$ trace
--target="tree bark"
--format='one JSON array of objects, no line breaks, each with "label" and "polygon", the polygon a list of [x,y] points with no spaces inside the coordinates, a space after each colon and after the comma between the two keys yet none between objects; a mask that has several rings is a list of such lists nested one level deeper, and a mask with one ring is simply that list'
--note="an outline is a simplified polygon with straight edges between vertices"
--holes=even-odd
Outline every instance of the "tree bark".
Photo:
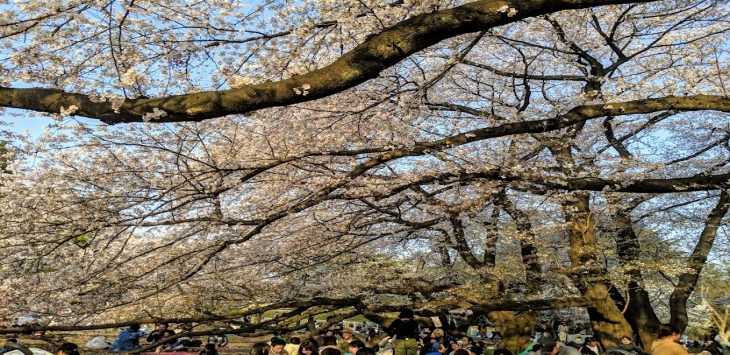
[{"label": "tree bark", "polygon": [[709,253],[713,246],[717,230],[721,224],[723,218],[727,212],[730,202],[730,195],[723,189],[716,205],[710,213],[704,228],[701,233],[695,248],[689,258],[687,267],[692,271],[680,275],[678,283],[670,297],[670,322],[678,327],[683,331],[688,323],[686,302],[693,291],[696,285]]},{"label": "tree bark", "polygon": [[[640,243],[633,229],[633,223],[630,216],[630,210],[619,208],[613,220],[616,232],[617,255],[626,269],[625,274],[630,278],[625,291],[626,297],[623,312],[626,319],[640,339],[647,352],[651,344],[656,338],[657,331],[661,322],[654,312],[648,292],[642,287],[643,276],[637,264],[640,250]],[[615,205],[620,205],[621,201],[615,201]]]},{"label": "tree bark", "polygon": [[[520,249],[522,260],[525,270],[525,283],[528,287],[524,294],[529,297],[540,292],[542,283],[541,268],[537,255],[537,249],[534,244],[535,238],[530,220],[527,214],[516,206],[509,198],[503,189],[495,203],[502,207],[513,220],[520,236]],[[502,329],[502,341],[498,348],[505,348],[517,354],[522,351],[531,338],[538,318],[537,312],[529,311],[520,313],[503,311],[489,313],[488,318],[496,325]]]},{"label": "tree bark", "polygon": [[571,274],[576,285],[584,296],[594,300],[591,306],[587,307],[588,312],[595,337],[601,342],[605,349],[617,345],[622,336],[632,334],[631,327],[613,301],[606,285],[601,279],[601,272],[596,251],[597,246],[595,236],[596,229],[590,206],[590,197],[587,192],[574,193],[564,204],[563,208],[566,220],[571,225],[568,234],[570,244]]}]

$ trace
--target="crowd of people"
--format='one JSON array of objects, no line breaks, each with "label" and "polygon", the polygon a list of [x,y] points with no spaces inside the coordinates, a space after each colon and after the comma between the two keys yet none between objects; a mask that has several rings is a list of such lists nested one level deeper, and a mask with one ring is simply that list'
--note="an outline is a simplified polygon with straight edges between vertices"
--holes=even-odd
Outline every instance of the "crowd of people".
[{"label": "crowd of people", "polygon": [[[302,339],[287,333],[276,337],[265,343],[256,343],[251,348],[250,355],[487,355],[487,346],[483,340],[465,336],[456,337],[439,328],[427,332],[420,328],[411,309],[403,309],[395,320],[384,331],[385,337],[375,337],[380,330],[373,327],[369,328],[360,327],[359,332],[349,327],[323,330],[318,337]],[[730,355],[730,349],[725,349],[718,341],[694,342],[685,345],[681,342],[682,330],[671,324],[662,324],[655,340],[652,344],[648,353],[628,335],[621,338],[617,346],[607,349],[603,348],[599,339],[593,336],[581,336],[567,337],[570,330],[565,322],[561,322],[556,332],[549,331],[545,324],[536,332],[536,336],[520,355]],[[185,352],[202,347],[198,355],[218,355],[218,350],[228,347],[228,338],[221,334],[209,335],[205,342],[187,337],[176,336],[167,323],[160,323],[149,333],[142,332],[139,325],[132,325],[121,331],[111,344],[102,343],[109,350],[117,352],[130,352],[143,348],[140,339],[146,339],[148,347],[156,352]],[[79,355],[77,345],[66,342],[54,355]],[[513,355],[507,349],[495,349],[491,355]],[[193,330],[183,327],[184,333]],[[382,339],[376,344],[375,339]]]},{"label": "crowd of people", "polygon": [[[677,327],[671,324],[661,324],[656,340],[651,345],[648,353],[628,335],[621,337],[618,345],[608,349],[603,348],[599,339],[592,336],[583,337],[577,337],[571,340],[567,340],[567,335],[561,337],[560,330],[557,337],[547,331],[538,333],[539,339],[532,342],[520,355],[687,355],[691,354],[698,355],[730,355],[730,347],[723,347],[718,341],[710,340],[703,343],[696,341],[690,344],[685,344],[681,341],[682,331]],[[543,324],[542,329],[546,329]]]}]

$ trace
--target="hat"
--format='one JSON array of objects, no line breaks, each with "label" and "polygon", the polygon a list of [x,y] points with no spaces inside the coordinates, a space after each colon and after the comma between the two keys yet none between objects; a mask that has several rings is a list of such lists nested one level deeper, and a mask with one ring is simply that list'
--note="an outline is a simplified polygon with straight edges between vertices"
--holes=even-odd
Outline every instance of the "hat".
[{"label": "hat", "polygon": [[351,334],[353,333],[353,329],[351,328],[343,328],[341,332],[342,333],[351,333]]},{"label": "hat", "polygon": [[542,351],[552,351],[558,343],[553,338],[547,337],[541,337],[538,342],[540,345]]},{"label": "hat", "polygon": [[407,318],[412,319],[414,318],[414,314],[413,311],[407,308],[403,308],[398,316],[398,318]]}]

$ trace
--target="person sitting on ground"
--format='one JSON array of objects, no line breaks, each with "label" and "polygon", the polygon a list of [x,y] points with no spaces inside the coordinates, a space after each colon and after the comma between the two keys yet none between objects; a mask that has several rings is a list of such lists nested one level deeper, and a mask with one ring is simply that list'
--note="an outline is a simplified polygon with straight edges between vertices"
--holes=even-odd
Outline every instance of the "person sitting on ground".
[{"label": "person sitting on ground", "polygon": [[171,330],[168,330],[168,323],[158,323],[156,326],[156,330],[155,330],[149,334],[146,340],[151,343],[157,343],[164,336],[164,332],[168,331],[172,333],[172,335],[175,335],[175,332]]},{"label": "person sitting on ground", "polygon": [[136,349],[141,347],[139,343],[139,338],[141,337],[140,328],[140,324],[134,324],[128,328],[121,331],[112,343],[109,348],[109,350],[117,352],[128,352]]},{"label": "person sitting on ground", "polygon": [[377,334],[377,332],[375,328],[374,327],[370,327],[367,332],[367,339],[368,341],[372,341],[375,337]]},{"label": "person sitting on ground", "polygon": [[271,348],[269,344],[261,342],[253,344],[253,345],[250,352],[250,355],[269,355],[271,350]]},{"label": "person sitting on ground", "polygon": [[215,334],[208,337],[207,344],[213,344],[219,348],[224,347],[228,344],[228,340],[226,336],[221,334]]},{"label": "person sitting on ground", "polygon": [[633,343],[630,337],[626,336],[622,336],[620,340],[620,344],[608,350],[618,349],[616,350],[621,350],[637,355],[645,355],[644,350],[634,344]]},{"label": "person sitting on ground", "polygon": [[214,343],[209,343],[205,345],[205,346],[199,353],[199,355],[217,355],[218,353],[218,351],[216,349],[216,344]]},{"label": "person sitting on ground", "polygon": [[676,342],[682,337],[682,331],[673,324],[665,323],[660,326],[658,337],[651,345],[651,355],[687,355],[688,351],[681,345]]},{"label": "person sitting on ground", "polygon": [[285,352],[286,350],[289,355],[298,355],[299,353],[300,345],[301,341],[300,338],[296,337],[291,337],[288,342],[284,348]]},{"label": "person sitting on ground", "polygon": [[362,341],[358,340],[354,340],[349,343],[348,352],[344,354],[347,354],[356,355],[360,349],[365,348],[365,345]]},{"label": "person sitting on ground", "polygon": [[270,342],[271,348],[270,354],[273,355],[289,355],[286,350],[284,350],[285,345],[286,347],[286,341],[280,338],[276,337],[272,338]]},{"label": "person sitting on ground", "polygon": [[709,352],[713,355],[722,355],[722,348],[717,341],[713,341],[703,350]]},{"label": "person sitting on ground", "polygon": [[703,347],[701,343],[695,339],[689,347],[689,352],[693,354],[698,354],[702,352],[703,351]]},{"label": "person sitting on ground", "polygon": [[174,331],[170,330],[166,330],[162,333],[162,337],[156,342],[157,346],[155,351],[157,352],[170,351],[174,351],[174,346],[176,346],[176,341],[167,339],[175,335]]},{"label": "person sitting on ground", "polygon": [[63,343],[57,350],[54,355],[79,355],[79,352],[77,344],[73,343]]}]

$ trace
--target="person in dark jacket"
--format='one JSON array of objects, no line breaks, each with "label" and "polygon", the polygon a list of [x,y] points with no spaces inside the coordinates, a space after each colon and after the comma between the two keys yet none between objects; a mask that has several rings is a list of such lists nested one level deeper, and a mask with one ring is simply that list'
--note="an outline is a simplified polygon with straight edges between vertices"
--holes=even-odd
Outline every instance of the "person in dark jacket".
[{"label": "person in dark jacket", "polygon": [[709,352],[713,355],[721,355],[722,353],[722,347],[716,341],[712,341],[704,350]]},{"label": "person in dark jacket", "polygon": [[175,332],[171,330],[168,330],[168,323],[158,323],[156,326],[156,330],[150,333],[148,336],[146,340],[151,343],[155,343],[160,341],[159,340],[163,337],[165,332],[169,332],[173,335],[175,335]]},{"label": "person in dark jacket", "polygon": [[642,349],[634,344],[633,343],[631,338],[627,336],[623,336],[620,340],[620,344],[614,347],[609,349],[610,350],[617,349],[629,352],[638,355],[646,355]]},{"label": "person in dark jacket", "polygon": [[596,338],[590,337],[586,337],[583,345],[579,349],[580,352],[585,355],[603,355],[603,351],[602,351],[600,343]]},{"label": "person in dark jacket", "polygon": [[205,347],[199,353],[199,355],[218,355],[218,352],[216,348],[216,344],[212,343],[209,343],[205,345]]},{"label": "person in dark jacket", "polygon": [[418,355],[419,328],[418,324],[415,320],[413,311],[404,307],[401,311],[397,318],[386,330],[387,334],[391,337],[391,342],[394,346],[395,355]]}]

